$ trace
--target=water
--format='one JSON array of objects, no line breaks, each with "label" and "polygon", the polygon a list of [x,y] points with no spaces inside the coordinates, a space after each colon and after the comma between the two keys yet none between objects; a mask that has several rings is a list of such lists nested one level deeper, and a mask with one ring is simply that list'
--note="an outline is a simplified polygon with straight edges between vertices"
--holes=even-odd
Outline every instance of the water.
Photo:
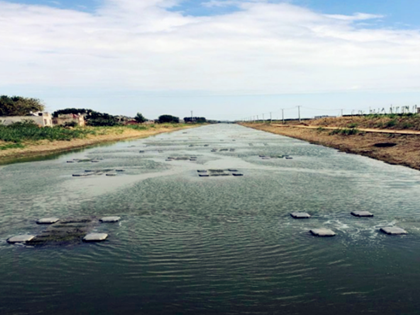
[{"label": "water", "polygon": [[[234,125],[212,125],[64,155],[50,160],[0,166],[0,314],[332,314],[380,313],[385,314],[417,314],[420,306],[417,289],[420,278],[420,224],[419,205],[420,172],[395,166],[292,139]],[[110,233],[109,239],[104,243],[37,247],[7,244],[6,238],[26,233],[37,234],[46,227],[34,224],[41,217],[102,216],[121,215],[120,223],[97,225],[93,231]],[[244,177],[198,177],[197,169],[236,168]],[[114,177],[96,176],[82,178],[72,177],[73,173],[102,168],[120,168],[126,171]],[[314,238],[307,232],[310,228],[329,227],[338,233],[335,238]],[[378,233],[379,228],[392,225],[402,227],[410,233],[406,236],[393,237]],[[375,214],[374,218],[361,219],[350,216],[351,210],[368,210]],[[288,214],[294,211],[306,211],[314,216],[309,220],[294,220]],[[168,156],[197,156],[197,161],[164,161]],[[100,163],[65,163],[74,158],[100,158]],[[279,155],[290,154],[294,159],[262,159],[257,155]],[[236,150],[219,152],[224,148]]]}]

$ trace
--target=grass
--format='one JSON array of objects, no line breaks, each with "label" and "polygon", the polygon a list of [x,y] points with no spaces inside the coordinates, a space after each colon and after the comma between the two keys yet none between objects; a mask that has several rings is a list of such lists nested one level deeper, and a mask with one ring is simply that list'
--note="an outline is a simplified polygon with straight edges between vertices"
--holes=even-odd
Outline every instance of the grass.
[{"label": "grass", "polygon": [[0,150],[14,149],[19,148],[24,148],[25,146],[23,144],[19,143],[11,143],[9,144],[5,144],[7,145],[0,146]]},{"label": "grass", "polygon": [[328,134],[331,135],[347,135],[345,136],[353,135],[362,134],[364,133],[355,128],[349,128],[351,129],[345,128],[342,129],[337,129],[333,130]]},{"label": "grass", "polygon": [[143,131],[148,130],[153,130],[161,128],[167,129],[183,127],[187,126],[187,124],[175,124],[169,123],[165,124],[161,124],[117,126],[106,126],[94,127],[90,126],[69,128],[60,126],[48,127],[40,127],[32,122],[26,121],[27,122],[17,123],[6,126],[0,125],[0,150],[23,148],[28,144],[33,144],[41,140],[58,141],[70,141],[73,139],[78,139],[85,138],[89,135],[120,135],[129,130]]},{"label": "grass", "polygon": [[55,141],[59,140],[63,141],[69,141],[76,138],[83,138],[90,134],[95,134],[94,130],[89,129],[85,129],[79,128],[69,129],[61,127],[47,127],[41,128],[34,124],[28,123],[17,123],[7,126],[0,126],[0,140],[7,142],[20,143],[26,141],[35,141],[44,140]]}]

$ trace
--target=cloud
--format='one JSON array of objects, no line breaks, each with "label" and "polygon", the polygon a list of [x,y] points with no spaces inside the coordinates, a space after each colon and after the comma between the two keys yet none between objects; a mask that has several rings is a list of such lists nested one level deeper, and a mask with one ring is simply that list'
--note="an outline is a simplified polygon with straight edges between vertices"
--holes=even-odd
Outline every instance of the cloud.
[{"label": "cloud", "polygon": [[[239,8],[235,12],[221,15],[205,16],[187,16],[173,10],[181,1],[169,0],[106,0],[95,13],[59,9],[46,6],[0,2],[0,85],[63,86],[78,88],[117,89],[144,91],[204,91],[212,93],[254,94],[275,93],[304,93],[346,91],[357,85],[359,90],[382,89],[397,91],[418,88],[417,75],[420,69],[420,34],[418,30],[366,29],[356,25],[357,21],[377,19],[382,16],[359,13],[350,16],[321,14],[289,3],[271,3],[264,1],[226,1]],[[217,5],[218,1],[210,1],[211,5]]]}]

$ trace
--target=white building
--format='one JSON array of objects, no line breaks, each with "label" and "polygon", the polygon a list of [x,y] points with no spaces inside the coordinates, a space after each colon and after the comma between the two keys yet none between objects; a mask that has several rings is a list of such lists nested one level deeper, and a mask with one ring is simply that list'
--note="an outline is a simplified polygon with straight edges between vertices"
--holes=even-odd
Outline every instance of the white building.
[{"label": "white building", "polygon": [[41,127],[51,127],[53,126],[52,121],[52,116],[50,113],[44,112],[40,112],[36,113],[31,114],[33,115],[27,116],[0,116],[0,124],[5,125],[10,125],[17,122],[22,122],[26,120],[30,120],[33,121]]}]

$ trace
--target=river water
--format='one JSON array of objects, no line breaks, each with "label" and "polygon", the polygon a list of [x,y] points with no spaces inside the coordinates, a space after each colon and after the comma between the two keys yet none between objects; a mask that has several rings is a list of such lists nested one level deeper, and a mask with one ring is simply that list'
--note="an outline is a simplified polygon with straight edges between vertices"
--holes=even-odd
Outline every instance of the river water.
[{"label": "river water", "polygon": [[[185,130],[144,139],[89,149],[60,156],[55,159],[0,166],[0,314],[326,314],[418,314],[420,306],[418,286],[420,278],[420,172],[288,138],[238,126],[220,124]],[[7,244],[7,238],[21,234],[36,234],[46,228],[35,223],[38,218],[47,217],[109,216],[121,216],[119,224],[97,224],[93,231],[109,233],[106,242],[36,247]],[[197,170],[236,168],[244,177],[199,177]],[[116,176],[72,177],[74,173],[103,168],[117,168],[125,170]],[[317,238],[308,234],[309,228],[332,228],[338,235],[332,238]],[[382,226],[398,226],[409,231],[407,236],[388,236],[378,232]],[[294,220],[288,214],[294,211],[308,211],[313,217],[308,220]],[[374,212],[375,218],[354,218],[350,214],[354,209]],[[98,163],[66,163],[77,158],[100,159]],[[197,161],[182,160],[165,161],[169,157],[197,156]],[[293,159],[276,158],[264,159],[258,156],[290,155]]]}]

